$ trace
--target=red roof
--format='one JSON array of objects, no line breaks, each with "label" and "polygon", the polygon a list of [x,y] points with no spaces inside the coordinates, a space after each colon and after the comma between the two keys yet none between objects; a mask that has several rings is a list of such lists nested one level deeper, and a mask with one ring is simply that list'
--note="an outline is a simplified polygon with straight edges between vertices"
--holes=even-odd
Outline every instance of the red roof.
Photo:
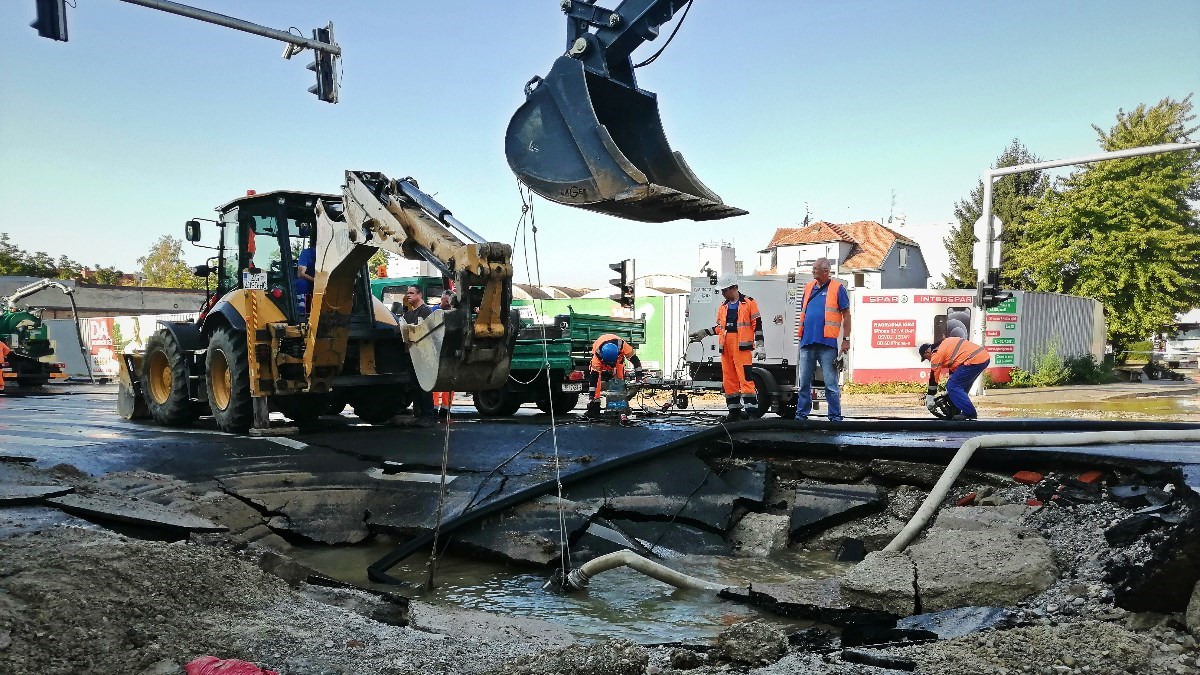
[{"label": "red roof", "polygon": [[781,246],[836,242],[854,243],[847,258],[840,262],[840,267],[849,270],[874,270],[880,268],[896,242],[917,246],[916,242],[893,230],[873,221],[861,221],[845,224],[837,224],[819,221],[802,228],[778,228],[767,247],[769,249]]}]

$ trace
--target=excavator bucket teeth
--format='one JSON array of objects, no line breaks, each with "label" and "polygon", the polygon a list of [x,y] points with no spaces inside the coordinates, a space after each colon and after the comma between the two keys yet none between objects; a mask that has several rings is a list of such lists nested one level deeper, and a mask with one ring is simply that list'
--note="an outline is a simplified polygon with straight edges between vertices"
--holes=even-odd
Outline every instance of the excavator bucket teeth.
[{"label": "excavator bucket teeth", "polygon": [[[475,340],[470,337],[466,324],[470,319],[461,309],[435,311],[416,325],[405,325],[402,330],[420,387],[425,391],[476,391],[501,388],[508,379],[513,340]],[[515,336],[515,328],[508,333]]]},{"label": "excavator bucket teeth", "polygon": [[586,70],[581,62],[564,55],[556,60],[545,80],[527,93],[527,99],[510,120],[505,139],[506,157],[513,172],[529,188],[550,201],[644,222],[663,222],[680,219],[711,220],[747,214],[741,209],[726,205],[693,174],[680,153],[671,150],[662,126],[655,94],[630,87]]}]

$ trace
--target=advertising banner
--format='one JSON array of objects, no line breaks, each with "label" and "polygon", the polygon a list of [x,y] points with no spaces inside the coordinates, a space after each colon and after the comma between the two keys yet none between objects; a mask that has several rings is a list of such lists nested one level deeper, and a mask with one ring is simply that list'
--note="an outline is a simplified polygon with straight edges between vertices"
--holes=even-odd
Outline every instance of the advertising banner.
[{"label": "advertising banner", "polygon": [[[928,363],[920,360],[918,349],[922,343],[935,343],[947,337],[971,338],[973,325],[981,320],[973,306],[974,294],[963,290],[897,289],[865,291],[857,288],[851,297],[852,341],[850,357],[851,381],[859,383],[901,381],[927,381],[929,376]],[[985,343],[994,359],[989,372],[996,380],[1006,380],[1012,365],[1018,334],[1019,317],[1015,299],[985,317]]]}]

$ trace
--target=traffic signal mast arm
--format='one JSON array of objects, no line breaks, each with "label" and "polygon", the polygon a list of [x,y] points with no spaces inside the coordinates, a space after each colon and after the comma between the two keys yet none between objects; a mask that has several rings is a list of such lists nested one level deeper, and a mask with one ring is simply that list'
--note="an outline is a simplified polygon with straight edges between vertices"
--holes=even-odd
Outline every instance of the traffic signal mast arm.
[{"label": "traffic signal mast arm", "polygon": [[311,381],[334,376],[344,363],[348,334],[348,323],[353,303],[355,277],[379,248],[410,259],[428,261],[454,280],[455,308],[444,308],[416,324],[401,324],[400,330],[409,350],[422,389],[428,391],[477,390],[493,378],[498,367],[506,370],[515,328],[510,321],[512,290],[511,246],[501,243],[487,242],[453,217],[449,210],[419,189],[412,178],[393,180],[377,172],[346,171],[343,217],[328,213],[320,202],[317,211],[316,271],[305,351],[305,371]]}]

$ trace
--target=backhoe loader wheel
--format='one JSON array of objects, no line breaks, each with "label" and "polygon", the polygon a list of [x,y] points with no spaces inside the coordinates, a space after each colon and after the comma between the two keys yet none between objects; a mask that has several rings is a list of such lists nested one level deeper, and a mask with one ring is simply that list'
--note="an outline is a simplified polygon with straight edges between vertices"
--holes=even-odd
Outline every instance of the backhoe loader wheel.
[{"label": "backhoe loader wheel", "polygon": [[376,385],[367,387],[357,387],[349,392],[349,400],[356,416],[364,422],[377,425],[384,424],[391,420],[411,404],[412,398],[406,387],[402,385]]},{"label": "backhoe loader wheel", "polygon": [[141,387],[146,406],[151,416],[158,423],[171,426],[184,426],[193,422],[198,415],[189,395],[188,380],[190,374],[183,351],[174,335],[166,330],[159,330],[147,339],[141,375]]},{"label": "backhoe loader wheel", "polygon": [[205,375],[209,405],[218,427],[223,431],[233,433],[244,433],[250,428],[253,417],[248,356],[244,334],[227,327],[217,328],[210,340],[206,356]]},{"label": "backhoe loader wheel", "polygon": [[511,416],[520,408],[522,401],[511,393],[501,389],[475,391],[472,397],[474,405],[480,414],[486,416]]}]

